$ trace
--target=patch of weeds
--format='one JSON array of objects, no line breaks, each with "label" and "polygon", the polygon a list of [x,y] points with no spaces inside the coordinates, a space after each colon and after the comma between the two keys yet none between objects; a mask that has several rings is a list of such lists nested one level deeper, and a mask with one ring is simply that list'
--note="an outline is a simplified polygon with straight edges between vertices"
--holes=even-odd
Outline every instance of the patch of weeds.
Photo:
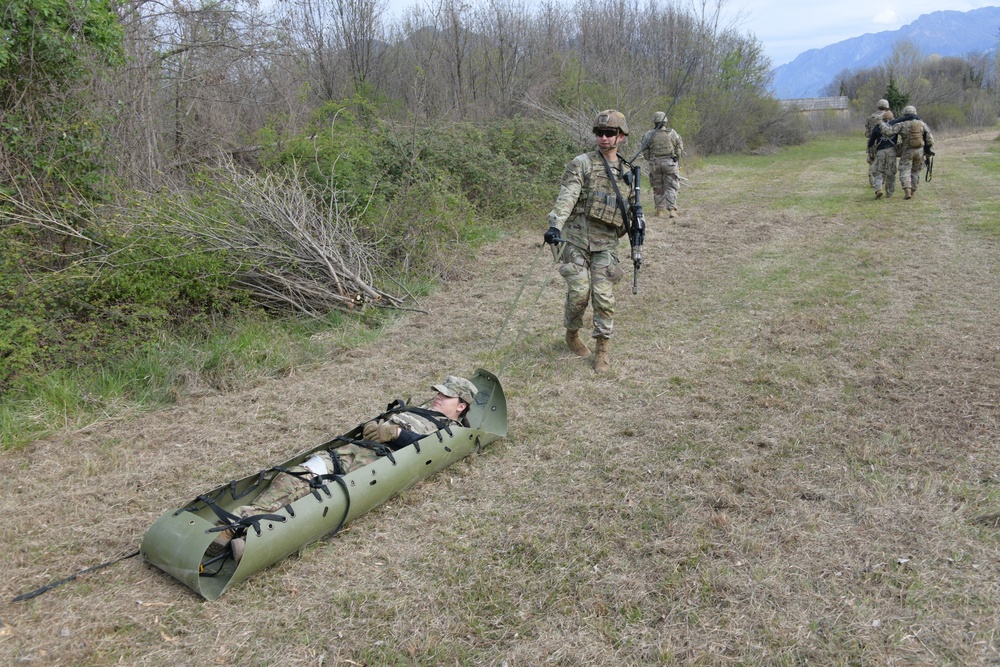
[{"label": "patch of weeds", "polygon": [[638,527],[644,532],[657,534],[669,527],[672,521],[676,520],[681,514],[679,503],[671,502],[663,498],[658,497],[644,500],[640,503],[632,519],[632,523],[638,523]]},{"label": "patch of weeds", "polygon": [[412,665],[415,658],[434,659],[433,651],[430,656],[423,652],[413,655],[398,648],[389,646],[382,642],[363,648],[352,656],[354,664],[369,665],[381,665],[387,667],[399,666],[400,667]]},{"label": "patch of weeds", "polygon": [[694,389],[695,386],[693,380],[678,376],[670,376],[667,381],[669,387],[675,391],[678,396],[684,396]]},{"label": "patch of weeds", "polygon": [[30,406],[19,401],[13,401],[0,406],[0,450],[7,450],[16,449],[50,433],[55,428],[40,421],[35,412]]},{"label": "patch of weeds", "polygon": [[977,220],[964,223],[965,228],[985,236],[1000,237],[1000,201],[985,203],[979,206],[977,211],[982,217]]}]

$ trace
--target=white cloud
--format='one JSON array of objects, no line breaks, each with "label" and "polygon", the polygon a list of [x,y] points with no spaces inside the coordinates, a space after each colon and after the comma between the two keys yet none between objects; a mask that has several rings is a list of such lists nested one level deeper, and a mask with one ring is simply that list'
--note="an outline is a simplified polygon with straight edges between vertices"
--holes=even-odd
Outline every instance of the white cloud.
[{"label": "white cloud", "polygon": [[889,9],[881,12],[874,17],[873,23],[883,25],[899,25],[901,22],[897,14],[894,10]]}]

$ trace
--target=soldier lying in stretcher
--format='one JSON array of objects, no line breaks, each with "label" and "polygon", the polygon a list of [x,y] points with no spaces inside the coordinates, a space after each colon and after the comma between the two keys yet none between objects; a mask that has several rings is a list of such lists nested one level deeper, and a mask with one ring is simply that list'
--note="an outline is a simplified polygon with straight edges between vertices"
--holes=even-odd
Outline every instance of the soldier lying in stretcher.
[{"label": "soldier lying in stretcher", "polygon": [[[383,421],[373,420],[364,424],[361,444],[347,444],[330,451],[319,451],[302,463],[277,474],[269,486],[258,495],[252,504],[238,507],[234,513],[243,518],[274,512],[311,492],[310,480],[318,476],[332,474],[345,475],[374,461],[387,450],[395,451],[439,430],[453,426],[460,426],[477,392],[476,385],[464,378],[450,375],[441,383],[431,387],[436,393],[428,409],[406,409],[393,413]],[[233,558],[238,562],[243,554],[245,542],[241,532],[246,528],[232,527],[221,530],[208,549],[207,555],[215,557],[231,547]]]}]

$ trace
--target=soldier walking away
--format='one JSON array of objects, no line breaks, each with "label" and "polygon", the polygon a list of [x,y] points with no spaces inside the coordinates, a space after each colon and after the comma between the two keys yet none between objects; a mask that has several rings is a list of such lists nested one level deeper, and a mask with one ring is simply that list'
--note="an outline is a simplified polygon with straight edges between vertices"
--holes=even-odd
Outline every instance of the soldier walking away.
[{"label": "soldier walking away", "polygon": [[[877,110],[866,118],[865,125],[865,133],[866,139],[870,139],[874,128],[883,120],[884,113],[889,110],[890,106],[886,99],[880,99],[877,103]],[[875,175],[874,155],[869,151],[868,157],[869,173],[869,180],[870,186],[874,187]]]},{"label": "soldier walking away", "polygon": [[[875,169],[874,182],[875,190],[875,198],[879,199],[883,197],[891,198],[894,192],[895,180],[897,169],[897,146],[895,137],[882,137],[880,123],[873,128],[868,143],[868,153]],[[893,113],[888,110],[883,113],[882,119],[887,122],[893,120]]]},{"label": "soldier walking away", "polygon": [[915,196],[920,179],[925,154],[934,155],[932,148],[934,140],[929,128],[918,116],[914,106],[910,105],[903,108],[903,116],[888,123],[882,121],[880,125],[881,132],[884,137],[899,137],[900,154],[899,165],[899,179],[904,191],[904,199],[908,200]]},{"label": "soldier walking away", "polygon": [[600,112],[592,125],[598,150],[578,155],[566,167],[554,207],[548,215],[548,229],[543,236],[546,243],[558,246],[559,273],[567,282],[567,295],[564,310],[565,340],[570,349],[580,357],[590,357],[591,351],[579,338],[579,330],[583,325],[583,317],[589,303],[593,305],[593,336],[596,340],[594,372],[603,373],[609,370],[608,344],[612,335],[615,300],[613,288],[624,275],[617,256],[618,239],[627,233],[628,217],[628,202],[632,195],[631,165],[617,151],[629,133],[625,116],[614,109]]},{"label": "soldier walking away", "polygon": [[664,210],[668,211],[670,218],[677,218],[677,198],[680,182],[680,171],[679,160],[683,150],[683,143],[679,134],[673,129],[667,126],[668,120],[666,113],[657,111],[653,117],[654,127],[642,136],[643,155],[649,167],[651,184],[654,194],[655,216],[662,217]]}]

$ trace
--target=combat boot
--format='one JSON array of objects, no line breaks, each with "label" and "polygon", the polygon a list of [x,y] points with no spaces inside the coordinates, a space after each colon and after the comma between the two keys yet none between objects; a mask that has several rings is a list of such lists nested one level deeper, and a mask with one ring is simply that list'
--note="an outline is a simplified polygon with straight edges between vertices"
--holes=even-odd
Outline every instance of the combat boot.
[{"label": "combat boot", "polygon": [[672,208],[670,209],[669,210],[669,218],[673,219],[678,217],[677,209],[676,208]]},{"label": "combat boot", "polygon": [[657,208],[656,210],[655,208],[655,217],[659,218],[663,217],[664,211],[665,210],[661,208]]},{"label": "combat boot", "polygon": [[578,334],[578,330],[567,329],[565,340],[572,352],[581,357],[588,357],[591,353],[589,349],[581,340]]},{"label": "combat boot", "polygon": [[904,187],[904,200],[908,200],[912,198],[912,193],[911,188],[907,187]]},{"label": "combat boot", "polygon": [[596,338],[595,360],[594,369],[596,373],[600,374],[605,373],[610,369],[610,365],[608,357],[608,338]]},{"label": "combat boot", "polygon": [[880,199],[883,197],[884,193],[882,189],[878,188],[875,193],[875,197],[876,199]]},{"label": "combat boot", "polygon": [[210,557],[214,557],[222,554],[230,545],[230,543],[234,536],[234,529],[228,529],[218,533],[214,540],[209,545],[206,551],[206,555]]}]

